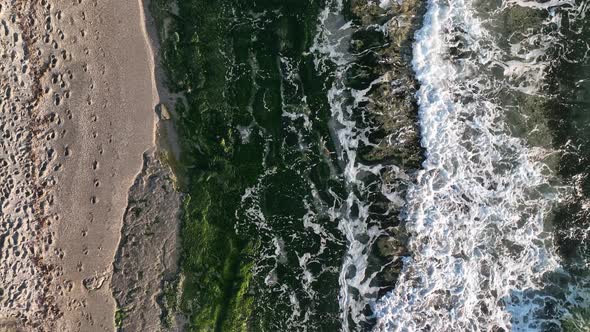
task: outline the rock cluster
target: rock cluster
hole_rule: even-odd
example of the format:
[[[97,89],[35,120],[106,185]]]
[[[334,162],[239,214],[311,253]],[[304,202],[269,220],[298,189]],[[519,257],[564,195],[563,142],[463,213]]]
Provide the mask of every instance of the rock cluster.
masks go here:
[[[382,283],[391,285],[396,279],[401,267],[401,257],[407,254],[404,245],[406,239],[403,224],[398,217],[404,202],[406,188],[413,181],[414,175],[423,160],[418,122],[418,106],[415,96],[418,86],[412,68],[412,45],[415,32],[420,26],[425,4],[419,0],[412,0],[389,2],[382,6],[373,1],[352,0],[350,11],[363,28],[356,31],[351,44],[357,54],[364,54],[360,60],[367,63],[372,72],[364,73],[374,82],[367,96],[366,111],[374,127],[378,128],[371,137],[374,145],[361,150],[361,157],[365,163],[384,165],[381,176],[383,196],[375,201],[374,208],[382,212],[387,219],[384,224],[388,235],[380,237],[376,244],[377,251],[381,256],[386,267],[382,275]]]

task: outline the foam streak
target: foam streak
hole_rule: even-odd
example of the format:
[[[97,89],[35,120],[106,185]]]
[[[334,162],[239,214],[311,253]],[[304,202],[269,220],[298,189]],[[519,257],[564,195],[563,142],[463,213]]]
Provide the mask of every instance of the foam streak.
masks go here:
[[[503,107],[491,97],[499,83],[505,82],[512,73],[504,73],[505,77],[494,77],[490,70],[491,65],[505,60],[471,1],[455,0],[446,1],[430,0],[422,29],[416,35],[413,65],[421,85],[418,95],[420,109],[419,118],[422,135],[421,143],[426,150],[426,159],[416,185],[409,190],[407,206],[407,229],[412,238],[408,246],[412,257],[407,259],[395,290],[380,300],[375,309],[378,320],[377,330],[398,331],[459,331],[524,330],[539,328],[538,322],[526,322],[542,309],[543,301],[533,301],[528,295],[538,293],[544,287],[541,280],[544,274],[557,268],[558,261],[551,247],[551,235],[544,231],[543,224],[557,195],[547,187],[546,166],[535,158],[534,150],[527,147],[523,139],[512,136],[505,123]],[[539,71],[538,65],[532,61],[521,63],[523,76],[529,70]]]

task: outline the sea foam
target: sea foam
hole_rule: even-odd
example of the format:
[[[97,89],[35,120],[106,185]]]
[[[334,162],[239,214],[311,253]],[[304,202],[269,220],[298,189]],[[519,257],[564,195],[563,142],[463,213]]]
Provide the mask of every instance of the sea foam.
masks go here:
[[[477,331],[506,330],[521,331],[538,330],[547,324],[559,324],[544,310],[556,301],[547,290],[544,278],[548,273],[559,270],[559,261],[552,244],[552,234],[544,229],[552,207],[559,199],[559,192],[550,186],[551,171],[540,156],[544,152],[529,146],[525,140],[512,134],[506,115],[506,101],[501,95],[514,92],[533,96],[541,87],[546,64],[543,60],[548,41],[531,33],[512,48],[527,47],[527,52],[506,52],[497,42],[499,37],[491,31],[489,19],[483,19],[472,1],[456,0],[430,0],[422,28],[416,34],[413,65],[421,86],[418,95],[420,109],[419,119],[426,158],[416,184],[408,192],[406,208],[406,226],[411,238],[408,245],[410,252],[395,290],[379,300],[373,307],[378,320],[376,330],[391,331]],[[523,77],[536,78],[524,84],[518,79]]]

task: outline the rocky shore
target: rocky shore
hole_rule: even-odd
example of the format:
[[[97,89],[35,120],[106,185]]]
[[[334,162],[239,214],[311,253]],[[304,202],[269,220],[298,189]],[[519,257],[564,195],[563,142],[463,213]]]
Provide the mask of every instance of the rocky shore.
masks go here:
[[[373,145],[364,147],[361,151],[361,157],[364,163],[385,165],[381,174],[381,194],[376,197],[372,207],[374,215],[381,215],[384,230],[387,234],[376,240],[374,252],[381,255],[376,264],[380,267],[385,266],[377,281],[382,288],[381,294],[393,288],[401,267],[401,259],[406,253],[404,245],[407,237],[405,233],[403,219],[400,215],[405,199],[405,188],[415,180],[415,175],[423,159],[423,152],[420,146],[420,134],[418,124],[418,105],[415,97],[418,87],[412,68],[412,46],[415,32],[420,28],[422,16],[426,5],[424,1],[391,1],[381,5],[375,1],[358,1],[351,2],[351,13],[359,22],[361,27],[354,35],[351,44],[355,53],[362,55],[359,62],[371,71],[361,71],[350,76],[362,77],[368,82],[372,82],[372,87],[368,94],[368,101],[364,108],[369,120],[368,125],[377,128],[371,137]]]

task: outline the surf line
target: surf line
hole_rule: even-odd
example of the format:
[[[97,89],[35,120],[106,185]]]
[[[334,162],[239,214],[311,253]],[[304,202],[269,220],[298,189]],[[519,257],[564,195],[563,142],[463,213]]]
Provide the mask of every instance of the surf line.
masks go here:
[[[557,193],[545,189],[548,184],[547,168],[523,139],[510,135],[503,108],[492,96],[493,89],[509,78],[492,74],[490,64],[505,57],[471,0],[429,0],[422,27],[415,35],[413,66],[420,86],[418,95],[421,142],[426,151],[426,158],[415,185],[407,191],[406,226],[410,239],[408,246],[411,255],[407,258],[395,289],[373,306],[378,321],[375,330],[390,331],[524,329],[537,327],[542,323],[535,318],[543,311],[542,275],[559,267],[559,262],[551,247],[551,235],[544,231],[543,225],[552,205],[557,199]],[[536,69],[534,63],[522,62],[522,73]]]

